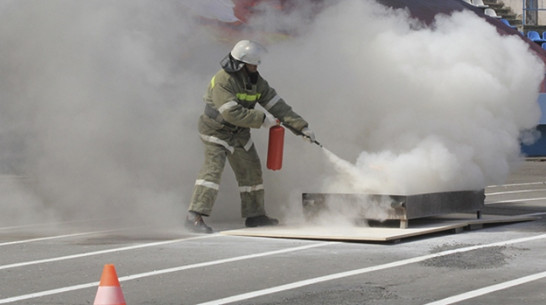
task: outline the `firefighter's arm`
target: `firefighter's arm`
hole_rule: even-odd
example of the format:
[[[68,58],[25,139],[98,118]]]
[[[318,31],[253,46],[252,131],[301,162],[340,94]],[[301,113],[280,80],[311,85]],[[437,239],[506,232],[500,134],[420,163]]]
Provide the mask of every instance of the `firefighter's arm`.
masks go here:
[[[261,99],[260,103],[266,110],[272,114],[281,121],[283,125],[297,135],[302,135],[303,129],[307,127],[308,123],[299,115],[295,112],[292,109],[276,92],[273,88],[269,88],[264,94]]]

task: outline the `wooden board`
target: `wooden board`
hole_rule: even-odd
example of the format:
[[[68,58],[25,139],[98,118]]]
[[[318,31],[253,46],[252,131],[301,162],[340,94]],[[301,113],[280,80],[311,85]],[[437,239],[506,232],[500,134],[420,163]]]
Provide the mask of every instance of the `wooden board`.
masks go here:
[[[276,226],[268,227],[248,228],[223,231],[219,233],[226,235],[298,239],[326,240],[341,241],[371,241],[375,242],[396,241],[406,238],[420,236],[445,231],[452,231],[457,232],[466,228],[475,228],[479,225],[490,224],[497,224],[536,220],[538,217],[531,215],[508,216],[488,215],[482,215],[482,219],[477,219],[474,214],[455,214],[443,216],[419,219],[414,220],[410,223],[410,227],[405,229],[390,227],[336,226],[329,227],[325,226],[307,225]]]

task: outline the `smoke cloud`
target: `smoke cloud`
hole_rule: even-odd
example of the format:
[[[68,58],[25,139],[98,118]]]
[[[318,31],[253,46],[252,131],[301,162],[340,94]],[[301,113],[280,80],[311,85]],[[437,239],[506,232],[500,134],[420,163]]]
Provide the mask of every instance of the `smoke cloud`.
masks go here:
[[[196,130],[197,119],[203,108],[201,98],[209,77],[218,68],[217,59],[226,51],[199,27],[178,1],[72,1],[54,0],[50,1],[15,1],[3,3],[0,23],[2,80],[0,92],[2,99],[2,150],[4,174],[24,175],[27,191],[40,200],[41,209],[26,209],[25,203],[8,196],[2,197],[2,205],[17,207],[4,217],[11,220],[31,214],[45,221],[43,211],[50,211],[61,220],[115,218],[139,221],[168,221],[183,218],[183,210],[201,161],[201,149]]]
[[[359,182],[333,178],[325,186],[332,190],[405,193],[480,188],[492,183],[502,183],[519,157],[519,136],[522,131],[533,128],[537,124],[540,114],[537,102],[539,84],[544,74],[544,66],[519,37],[498,35],[495,28],[471,12],[461,12],[448,16],[438,16],[433,27],[426,27],[413,20],[402,10],[391,11],[381,6],[359,1],[344,1],[320,14],[310,32],[295,46],[287,44],[272,53],[277,56],[276,60],[290,58],[291,76],[290,81],[298,80],[306,84],[305,90],[293,91],[291,100],[308,100],[307,110],[313,109],[310,120],[323,144],[331,151],[354,161],[363,178]]]
[[[0,7],[0,99],[0,140],[2,144],[0,167],[6,177],[26,177],[3,184],[0,206],[6,212],[0,219],[5,223],[25,220],[122,218],[143,223],[180,223],[185,213],[196,176],[202,162],[202,148],[195,125],[204,108],[201,99],[211,76],[219,69],[218,62],[240,37],[266,42],[269,51],[259,71],[288,103],[309,122],[326,151],[287,133],[283,169],[277,172],[265,171],[266,207],[271,214],[288,218],[300,216],[302,192],[410,193],[480,188],[493,183],[502,183],[519,159],[519,134],[537,124],[540,112],[537,104],[538,86],[545,72],[542,64],[518,37],[500,37],[492,26],[469,11],[438,17],[432,27],[425,27],[401,10],[391,10],[370,1],[341,0],[317,13],[316,6],[302,1],[289,16],[264,7],[265,16],[248,21],[258,31],[220,37],[197,18],[193,1],[106,0],[92,1],[49,0],[2,1]],[[232,172],[227,165],[212,220],[239,219],[239,195]],[[265,164],[267,145],[267,130],[253,130],[253,138]],[[297,33],[293,38],[269,33]]]
[[[404,10],[392,10],[368,1],[342,1],[327,9],[317,17],[314,24],[299,40],[280,45],[271,52],[271,61],[284,63],[274,67],[272,72],[281,83],[280,88],[297,88],[287,93],[290,101],[306,101],[304,113],[317,133],[319,141],[327,147],[324,178],[320,186],[305,181],[310,192],[353,193],[415,194],[428,192],[481,189],[488,185],[503,183],[509,174],[521,162],[519,139],[522,132],[532,129],[538,123],[540,112],[537,102],[539,84],[544,75],[544,65],[518,36],[499,36],[494,27],[471,12],[455,12],[451,16],[439,15],[431,27],[422,25]],[[319,164],[320,156],[305,157],[307,177],[316,177],[318,173],[308,170]],[[355,164],[351,169],[336,155]],[[289,69],[290,78],[281,77]],[[288,213],[298,213],[296,208]]]

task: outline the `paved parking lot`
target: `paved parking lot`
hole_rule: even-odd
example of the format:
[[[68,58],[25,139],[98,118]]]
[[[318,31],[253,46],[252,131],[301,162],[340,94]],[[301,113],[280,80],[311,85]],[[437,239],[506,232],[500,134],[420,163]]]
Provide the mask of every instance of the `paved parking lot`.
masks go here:
[[[220,234],[204,235],[187,234],[181,227],[145,227],[139,226],[120,228],[88,226],[84,223],[61,224],[51,223],[29,223],[18,226],[0,226],[0,304],[93,304],[103,266],[109,262],[115,265],[127,304],[397,304],[544,304],[546,300],[546,221],[546,162],[528,161],[522,169],[512,175],[506,185],[491,186],[486,189],[486,213],[505,215],[534,214],[540,219],[533,221],[487,226],[478,230],[466,230],[457,234],[446,232],[406,239],[397,243],[345,242],[228,236]],[[241,224],[213,224],[217,227],[235,228]]]

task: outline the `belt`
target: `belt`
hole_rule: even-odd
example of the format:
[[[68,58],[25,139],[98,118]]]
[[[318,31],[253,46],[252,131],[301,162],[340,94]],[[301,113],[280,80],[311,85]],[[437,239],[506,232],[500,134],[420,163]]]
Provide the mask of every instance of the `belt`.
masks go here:
[[[230,130],[228,131],[237,132],[241,130],[245,127],[241,127],[231,124],[224,120],[219,111],[209,104],[206,104],[204,112],[205,115],[214,120],[222,124]]]

